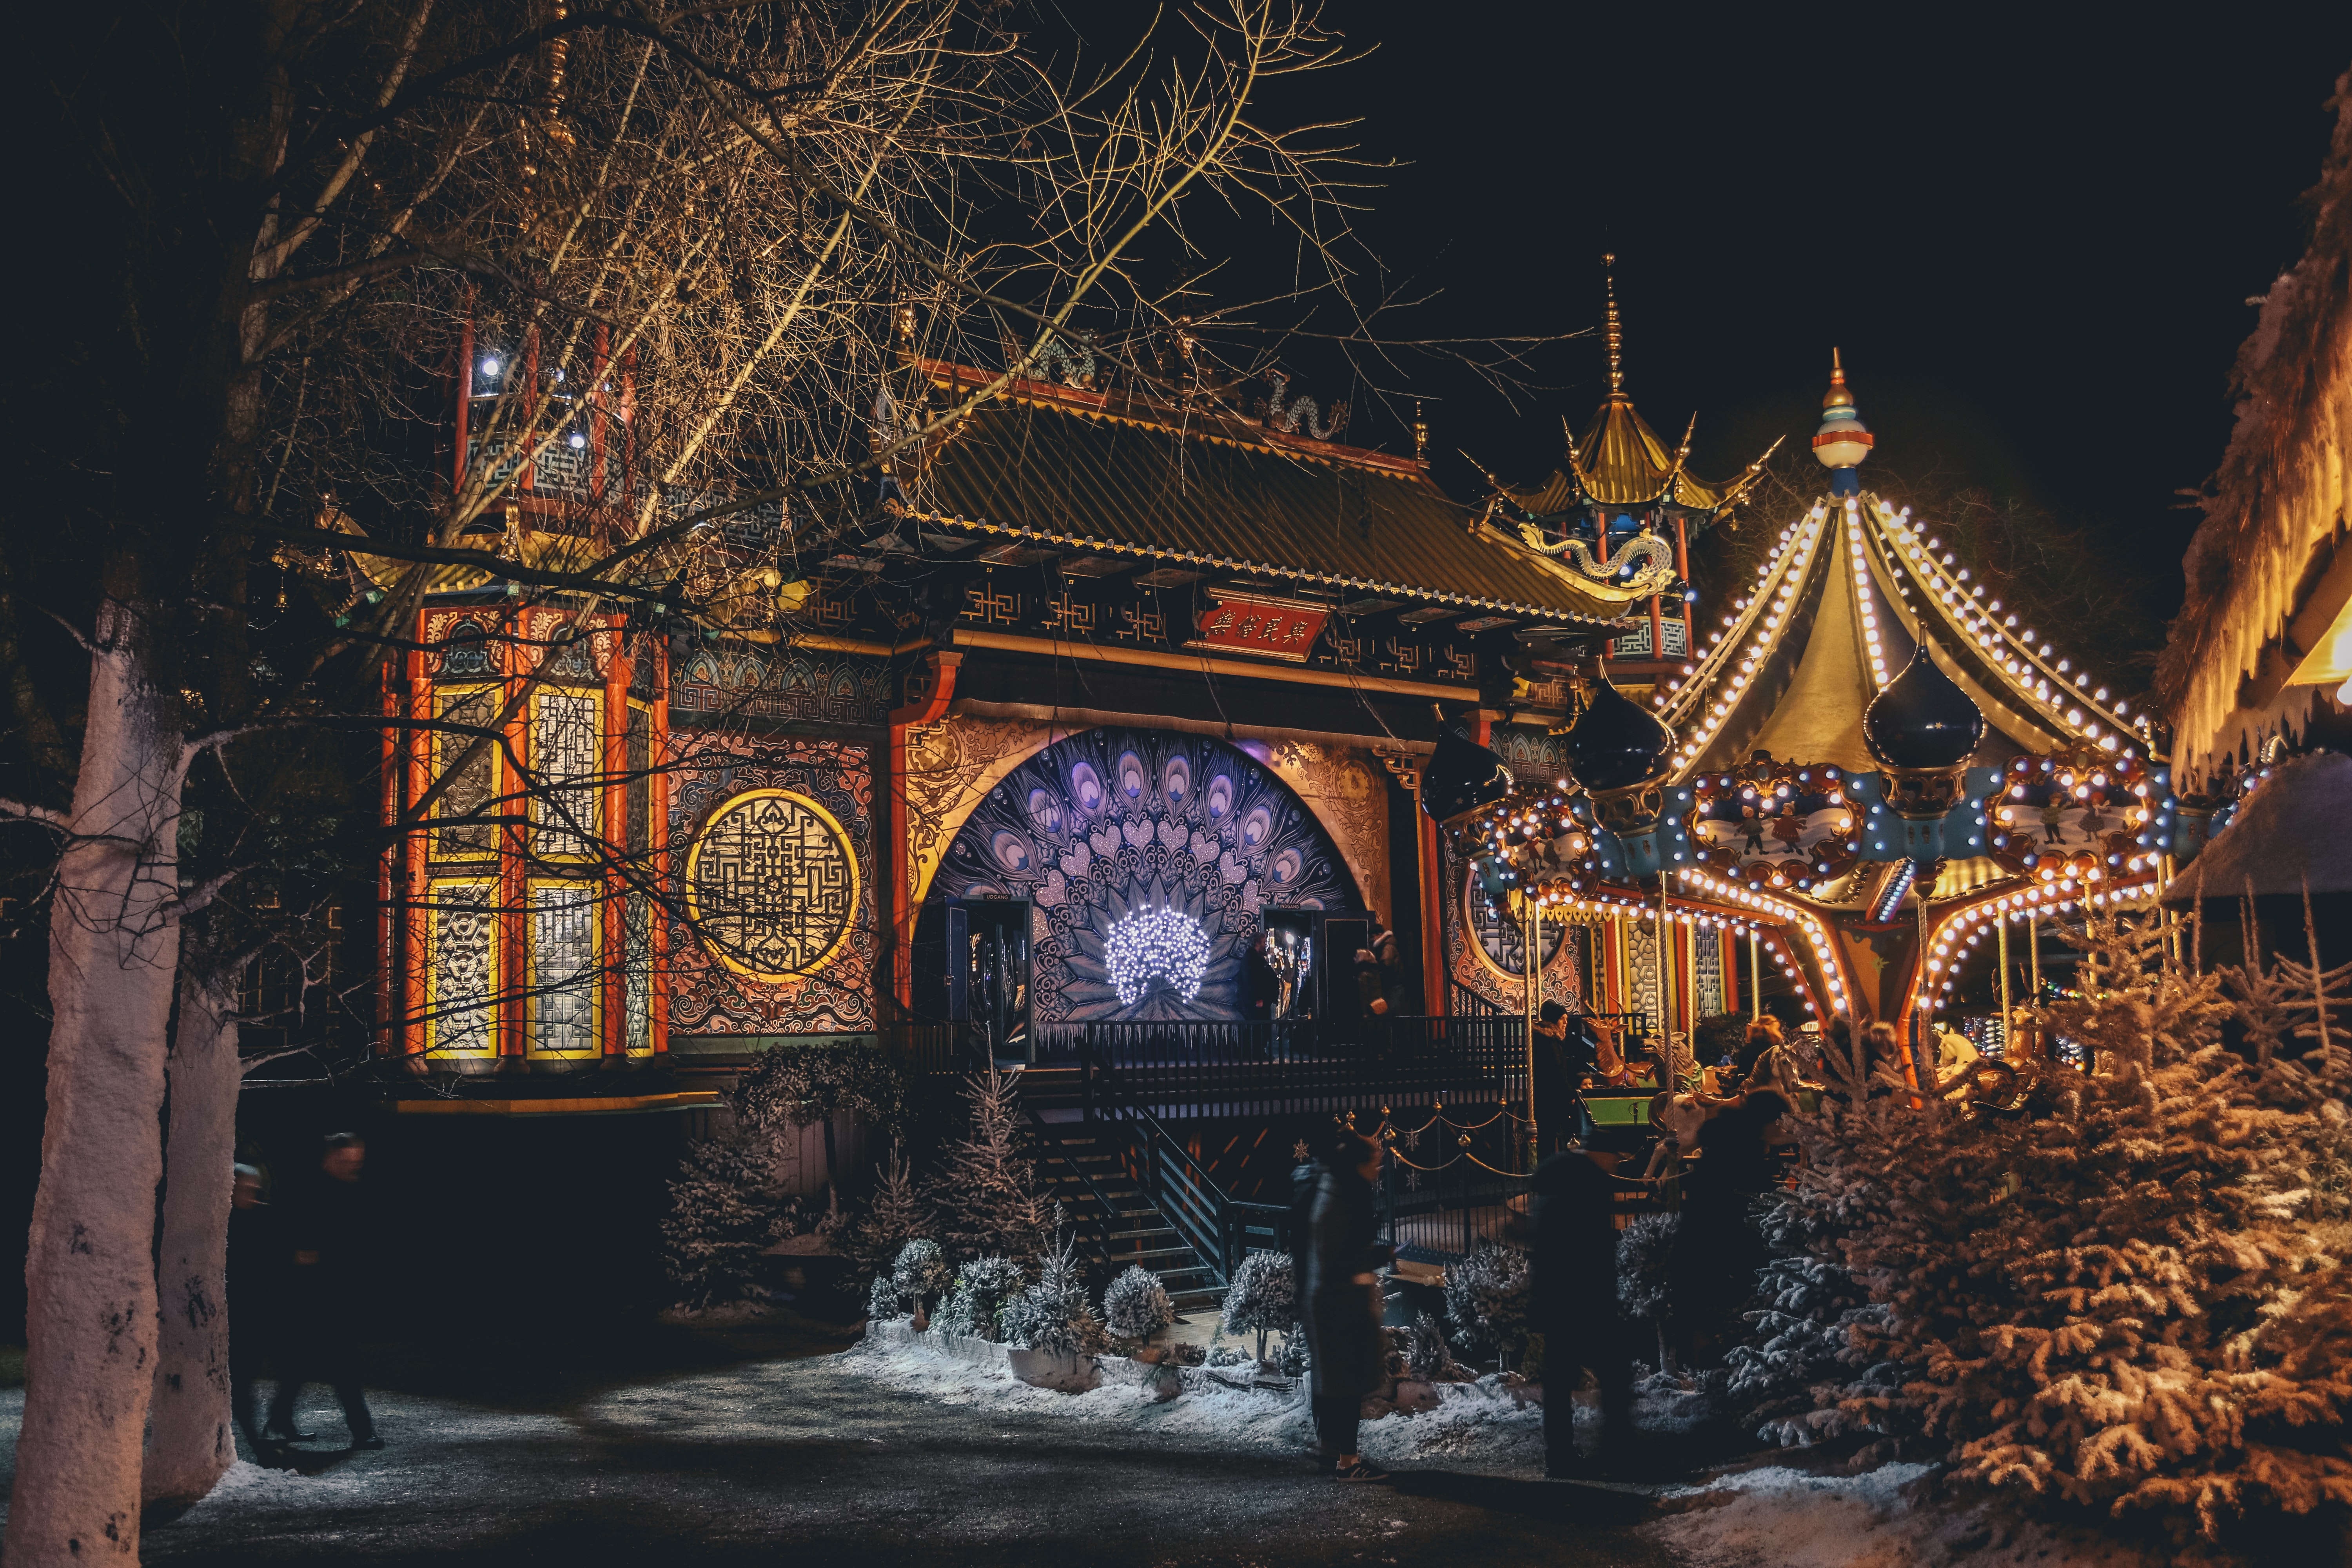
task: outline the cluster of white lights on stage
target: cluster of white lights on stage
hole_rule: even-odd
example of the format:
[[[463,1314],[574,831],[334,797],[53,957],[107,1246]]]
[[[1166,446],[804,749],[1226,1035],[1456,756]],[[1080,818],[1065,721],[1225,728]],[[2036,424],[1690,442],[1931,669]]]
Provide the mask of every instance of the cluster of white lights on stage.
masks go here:
[[[1751,923],[1760,929],[1767,919],[1783,930],[1793,930],[1805,937],[1829,993],[1827,1011],[1833,1014],[1847,1010],[1851,995],[1827,925],[1817,914],[1795,903],[1728,881],[1696,868],[1683,868],[1676,873],[1685,882],[1693,884],[1713,900],[1755,910],[1759,918]],[[1812,988],[1789,951],[1778,954],[1785,973],[1810,992]],[[1812,1000],[1807,1001],[1809,1011],[1822,1011]]]
[[[1211,955],[1211,942],[1197,921],[1179,910],[1163,908],[1133,911],[1113,924],[1104,941],[1105,967],[1123,1006],[1134,1006],[1149,994],[1154,981],[1164,981],[1180,1000],[1190,1003],[1198,995]]]
[[[2146,736],[2149,721],[2146,714],[2135,717],[2104,688],[2089,689],[2089,674],[2029,627],[2020,629],[2016,614],[2002,616],[1999,599],[1986,601],[1983,584],[1969,584],[1969,571],[1910,518],[1908,507],[1897,510],[1874,497],[1872,500],[1885,559],[1898,582],[1907,575],[1949,628],[1978,649],[1979,656],[2009,677],[2011,689],[2030,702],[2053,728],[2073,731],[2105,751],[2133,752],[2126,743],[2132,729]],[[1859,527],[1850,525],[1850,542]]]
[[[2158,886],[2154,875],[2144,875],[2128,881],[2113,882],[2095,865],[2078,877],[2045,867],[2043,884],[1976,904],[1948,916],[1937,923],[1926,957],[1922,998],[1939,1008],[1956,986],[1960,968],[1978,942],[2005,921],[2012,924],[2059,914],[2081,906],[2095,909],[2118,908],[2151,896]],[[2091,885],[2105,881],[2110,884],[2103,889]]]
[[[1663,721],[1672,728],[1689,722],[1689,731],[1674,754],[1674,765],[1679,769],[1694,763],[1738,705],[1742,694],[1785,633],[1827,515],[1826,505],[1819,504],[1800,522],[1784,529],[1776,550],[1758,570],[1759,584],[1748,597],[1737,601],[1722,627],[1711,635],[1709,650],[1697,662],[1685,667],[1685,677],[1652,699]],[[1723,694],[1702,710],[1697,706],[1719,676],[1725,676]]]

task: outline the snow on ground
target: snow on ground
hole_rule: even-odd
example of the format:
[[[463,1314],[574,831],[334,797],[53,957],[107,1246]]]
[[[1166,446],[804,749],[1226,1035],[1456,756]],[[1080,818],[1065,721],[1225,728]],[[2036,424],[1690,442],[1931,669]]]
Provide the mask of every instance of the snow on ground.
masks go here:
[[[1850,1477],[1816,1476],[1777,1466],[1728,1476],[1706,1486],[1674,1489],[1667,1496],[1689,1501],[1693,1506],[1651,1530],[1704,1568],[1768,1563],[1778,1568],[1896,1568],[1910,1559],[1916,1548],[1913,1533],[1899,1523],[1909,1510],[1898,1489],[1928,1474],[1930,1466],[1897,1463]]]
[[[1854,1476],[1820,1475],[1775,1465],[1723,1476],[1705,1485],[1668,1489],[1664,1506],[1684,1509],[1640,1531],[1698,1568],[1914,1568],[1965,1562],[1971,1568],[2176,1568],[2192,1560],[2161,1540],[2111,1535],[2089,1520],[2065,1524],[2027,1518],[2012,1510],[2007,1499],[1957,1498],[1934,1492],[1929,1464],[1889,1463]],[[2212,1568],[2250,1561],[2227,1551],[2196,1553],[2193,1562]]]

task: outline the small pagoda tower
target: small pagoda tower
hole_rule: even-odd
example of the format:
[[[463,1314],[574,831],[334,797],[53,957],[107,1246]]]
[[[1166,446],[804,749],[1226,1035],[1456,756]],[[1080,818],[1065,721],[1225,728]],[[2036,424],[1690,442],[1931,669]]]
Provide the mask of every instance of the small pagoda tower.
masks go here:
[[[1489,478],[1488,520],[1517,531],[1526,547],[1595,583],[1629,594],[1633,604],[1645,605],[1649,624],[1618,638],[1612,650],[1615,676],[1631,688],[1645,688],[1688,659],[1696,626],[1688,577],[1692,542],[1706,530],[1727,519],[1759,479],[1776,443],[1732,480],[1717,483],[1699,479],[1686,466],[1696,419],[1695,413],[1678,447],[1669,449],[1638,412],[1624,387],[1622,324],[1613,289],[1613,255],[1605,257],[1605,332],[1609,391],[1580,439],[1563,419],[1565,450],[1560,463],[1542,483],[1522,488]]]

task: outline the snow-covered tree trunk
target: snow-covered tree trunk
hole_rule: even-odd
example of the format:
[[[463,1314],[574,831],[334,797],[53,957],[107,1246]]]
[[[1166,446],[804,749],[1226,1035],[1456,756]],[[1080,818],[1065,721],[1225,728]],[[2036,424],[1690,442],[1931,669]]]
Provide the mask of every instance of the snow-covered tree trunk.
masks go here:
[[[110,595],[96,617],[87,724],[53,904],[48,983],[53,1015],[40,1180],[28,1241],[27,1387],[5,1538],[8,1568],[137,1559],[142,1437],[153,1375],[157,1311],[153,1251],[167,1031],[177,959],[175,837],[186,750],[165,697],[152,681],[152,628],[124,595]]]
[[[205,1496],[235,1458],[229,1385],[229,1305],[226,1296],[227,1225],[232,1201],[236,1102],[240,1080],[234,978],[183,968],[170,1059],[163,1196],[158,1265],[160,1330],[142,1490],[144,1503],[190,1504]]]

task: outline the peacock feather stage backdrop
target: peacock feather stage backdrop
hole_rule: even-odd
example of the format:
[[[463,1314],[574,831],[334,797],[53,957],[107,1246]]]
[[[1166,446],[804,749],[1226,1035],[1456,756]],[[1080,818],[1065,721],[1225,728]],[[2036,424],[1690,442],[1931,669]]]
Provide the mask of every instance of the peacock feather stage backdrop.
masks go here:
[[[1048,746],[1004,777],[966,819],[932,883],[929,899],[1026,899],[1034,901],[1032,1008],[1038,1022],[1239,1017],[1242,963],[1269,907],[1345,911],[1361,907],[1349,873],[1318,822],[1275,773],[1238,748],[1202,736],[1099,729]]]

